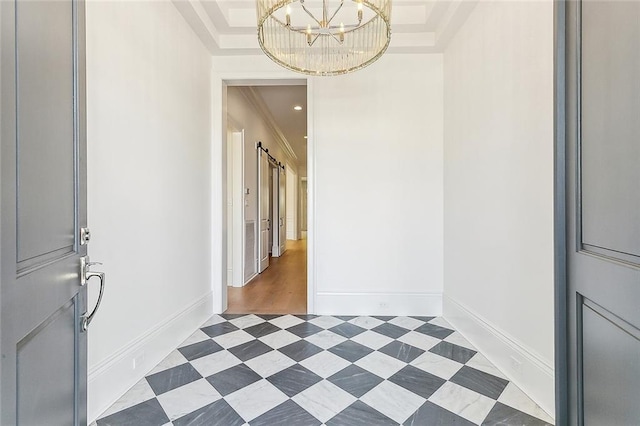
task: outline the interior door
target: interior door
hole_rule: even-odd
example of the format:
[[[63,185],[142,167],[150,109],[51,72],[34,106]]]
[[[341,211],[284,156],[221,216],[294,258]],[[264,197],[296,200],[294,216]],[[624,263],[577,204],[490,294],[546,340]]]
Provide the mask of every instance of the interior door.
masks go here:
[[[271,198],[271,205],[270,209],[272,213],[272,222],[273,224],[270,236],[271,238],[271,251],[273,257],[280,257],[280,251],[279,216],[279,167],[275,167],[271,166],[271,186],[272,190],[270,200]]]
[[[281,256],[285,253],[286,247],[286,176],[284,168],[279,168],[279,179],[278,183],[279,187],[278,194],[278,208],[279,232],[278,230],[279,238],[279,255]]]
[[[258,216],[260,227],[258,248],[259,246],[258,267],[258,272],[261,273],[269,266],[269,233],[271,224],[269,218],[269,199],[270,195],[269,186],[269,179],[270,167],[267,154],[260,148],[258,148],[258,185],[259,189],[258,198]]]
[[[1,127],[2,237],[1,284],[1,425],[86,425],[86,353],[87,337],[82,328],[87,303],[86,288],[81,285],[81,263],[86,253],[87,234],[80,231],[86,224],[84,5],[82,1],[1,1],[1,75],[2,81]]]
[[[567,3],[566,36],[567,59],[566,68],[567,242],[568,291],[567,295],[568,351],[568,425],[638,425],[640,420],[640,288],[640,77],[640,1],[573,1]]]

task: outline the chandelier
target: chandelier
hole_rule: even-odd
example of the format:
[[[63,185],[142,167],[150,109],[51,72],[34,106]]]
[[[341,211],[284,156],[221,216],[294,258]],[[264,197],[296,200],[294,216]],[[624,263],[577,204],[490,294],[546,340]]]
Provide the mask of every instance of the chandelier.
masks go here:
[[[257,0],[258,24],[258,40],[261,48],[267,56],[280,65],[291,70],[305,74],[325,76],[345,74],[363,68],[380,58],[389,45],[391,34],[390,24],[391,0]]]

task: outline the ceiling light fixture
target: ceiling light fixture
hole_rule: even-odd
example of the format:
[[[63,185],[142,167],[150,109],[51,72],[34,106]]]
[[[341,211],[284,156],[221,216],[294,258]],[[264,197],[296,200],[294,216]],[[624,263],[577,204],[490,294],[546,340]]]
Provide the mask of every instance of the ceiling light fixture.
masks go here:
[[[256,0],[258,16],[258,39],[260,46],[267,56],[280,65],[291,70],[305,74],[325,76],[345,74],[363,68],[380,58],[388,48],[391,36],[390,22],[391,8],[391,0]]]
[[[293,109],[297,111],[301,111],[303,108],[303,107],[299,105],[295,105]]]

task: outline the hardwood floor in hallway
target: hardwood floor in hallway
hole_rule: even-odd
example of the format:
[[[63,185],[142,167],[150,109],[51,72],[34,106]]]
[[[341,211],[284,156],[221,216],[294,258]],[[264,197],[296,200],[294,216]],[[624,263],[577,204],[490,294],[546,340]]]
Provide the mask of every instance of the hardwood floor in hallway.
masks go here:
[[[271,258],[269,267],[263,272],[242,288],[228,287],[228,306],[227,313],[288,314],[306,314],[307,308],[307,241],[303,239],[294,241],[288,240],[286,253],[278,258]]]

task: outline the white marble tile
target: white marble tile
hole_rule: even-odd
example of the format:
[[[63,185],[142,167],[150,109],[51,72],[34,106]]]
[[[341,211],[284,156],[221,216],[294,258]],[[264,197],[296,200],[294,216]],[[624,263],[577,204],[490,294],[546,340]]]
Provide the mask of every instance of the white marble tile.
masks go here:
[[[347,340],[345,337],[339,335],[328,330],[324,330],[320,332],[305,338],[308,342],[312,343],[324,349],[328,349],[341,343]]]
[[[362,316],[353,319],[348,322],[363,328],[367,329],[371,329],[376,327],[384,323],[384,322],[375,318],[366,316]]]
[[[413,330],[424,324],[424,322],[413,318],[408,317],[404,317],[400,316],[402,317],[397,317],[387,322],[406,329]]]
[[[341,320],[332,316],[320,316],[318,317],[313,319],[309,321],[308,322],[317,326],[327,329],[345,322]]]
[[[554,420],[541,408],[520,389],[512,383],[509,383],[498,399],[498,401],[504,404],[540,419],[548,423],[553,424]]]
[[[204,378],[232,367],[241,363],[239,359],[229,352],[225,350],[223,350],[191,361],[191,364]]]
[[[203,378],[185,385],[158,396],[157,398],[170,420],[174,420],[214,402],[220,399],[221,395]]]
[[[389,417],[393,420],[401,424],[407,420],[418,408],[424,404],[425,399],[391,382],[385,381],[360,398],[363,402]]]
[[[293,397],[292,400],[302,407],[319,420],[324,423],[342,411],[357,400],[356,398],[328,381],[324,380],[311,387]]]
[[[440,317],[437,317],[429,321],[429,323],[443,327],[453,330],[454,328],[451,324],[447,322],[444,318]]]
[[[457,362],[430,352],[425,352],[410,363],[413,366],[427,372],[447,380],[451,378],[457,371],[461,369],[463,365]]]
[[[295,364],[295,361],[278,351],[272,351],[252,359],[246,362],[249,367],[264,378],[266,378]]]
[[[265,320],[255,315],[251,314],[252,315],[248,315],[230,320],[228,321],[232,324],[241,329],[247,328],[261,323],[265,322]]]
[[[450,343],[454,344],[477,351],[477,349],[465,338],[458,332],[456,331],[445,338],[444,340]]]
[[[509,379],[483,355],[479,352],[465,364],[476,369],[501,378],[507,380]]]
[[[266,380],[262,379],[225,397],[225,399],[234,410],[248,423],[257,417],[274,408],[288,399],[286,395]]]
[[[184,356],[177,350],[174,350],[164,359],[155,367],[146,375],[156,374],[155,373],[169,369],[188,362]]]
[[[477,424],[481,424],[495,404],[495,401],[485,396],[458,385],[451,382],[447,382],[429,397],[429,401],[442,407],[468,420]]]
[[[202,328],[213,325],[221,323],[226,321],[225,319],[218,315],[214,315],[206,321],[200,328]]]
[[[421,349],[427,351],[439,343],[442,340],[424,334],[412,331],[398,338],[399,341]]]
[[[179,347],[188,346],[188,345],[211,339],[210,338],[210,337],[199,329],[195,331],[195,332],[179,345]]]
[[[392,342],[393,340],[392,338],[370,330],[368,330],[350,339],[353,341],[359,343],[372,349],[376,350]]]
[[[305,321],[301,319],[292,315],[285,315],[268,321],[271,322],[270,323],[284,329],[300,324]]]
[[[348,361],[327,351],[323,351],[300,362],[301,365],[323,378],[327,378],[350,365]]]
[[[397,359],[377,351],[371,353],[354,363],[356,365],[382,378],[387,379],[407,365]]]
[[[255,339],[254,337],[242,330],[238,330],[233,332],[227,333],[213,338],[214,341],[224,348],[227,349],[237,346]]]
[[[272,348],[277,349],[288,345],[302,339],[300,337],[288,331],[284,330],[279,331],[263,336],[258,339]]]
[[[138,404],[153,398],[156,396],[147,381],[144,378],[136,384],[130,389],[117,401],[102,414],[98,417],[102,418]]]

